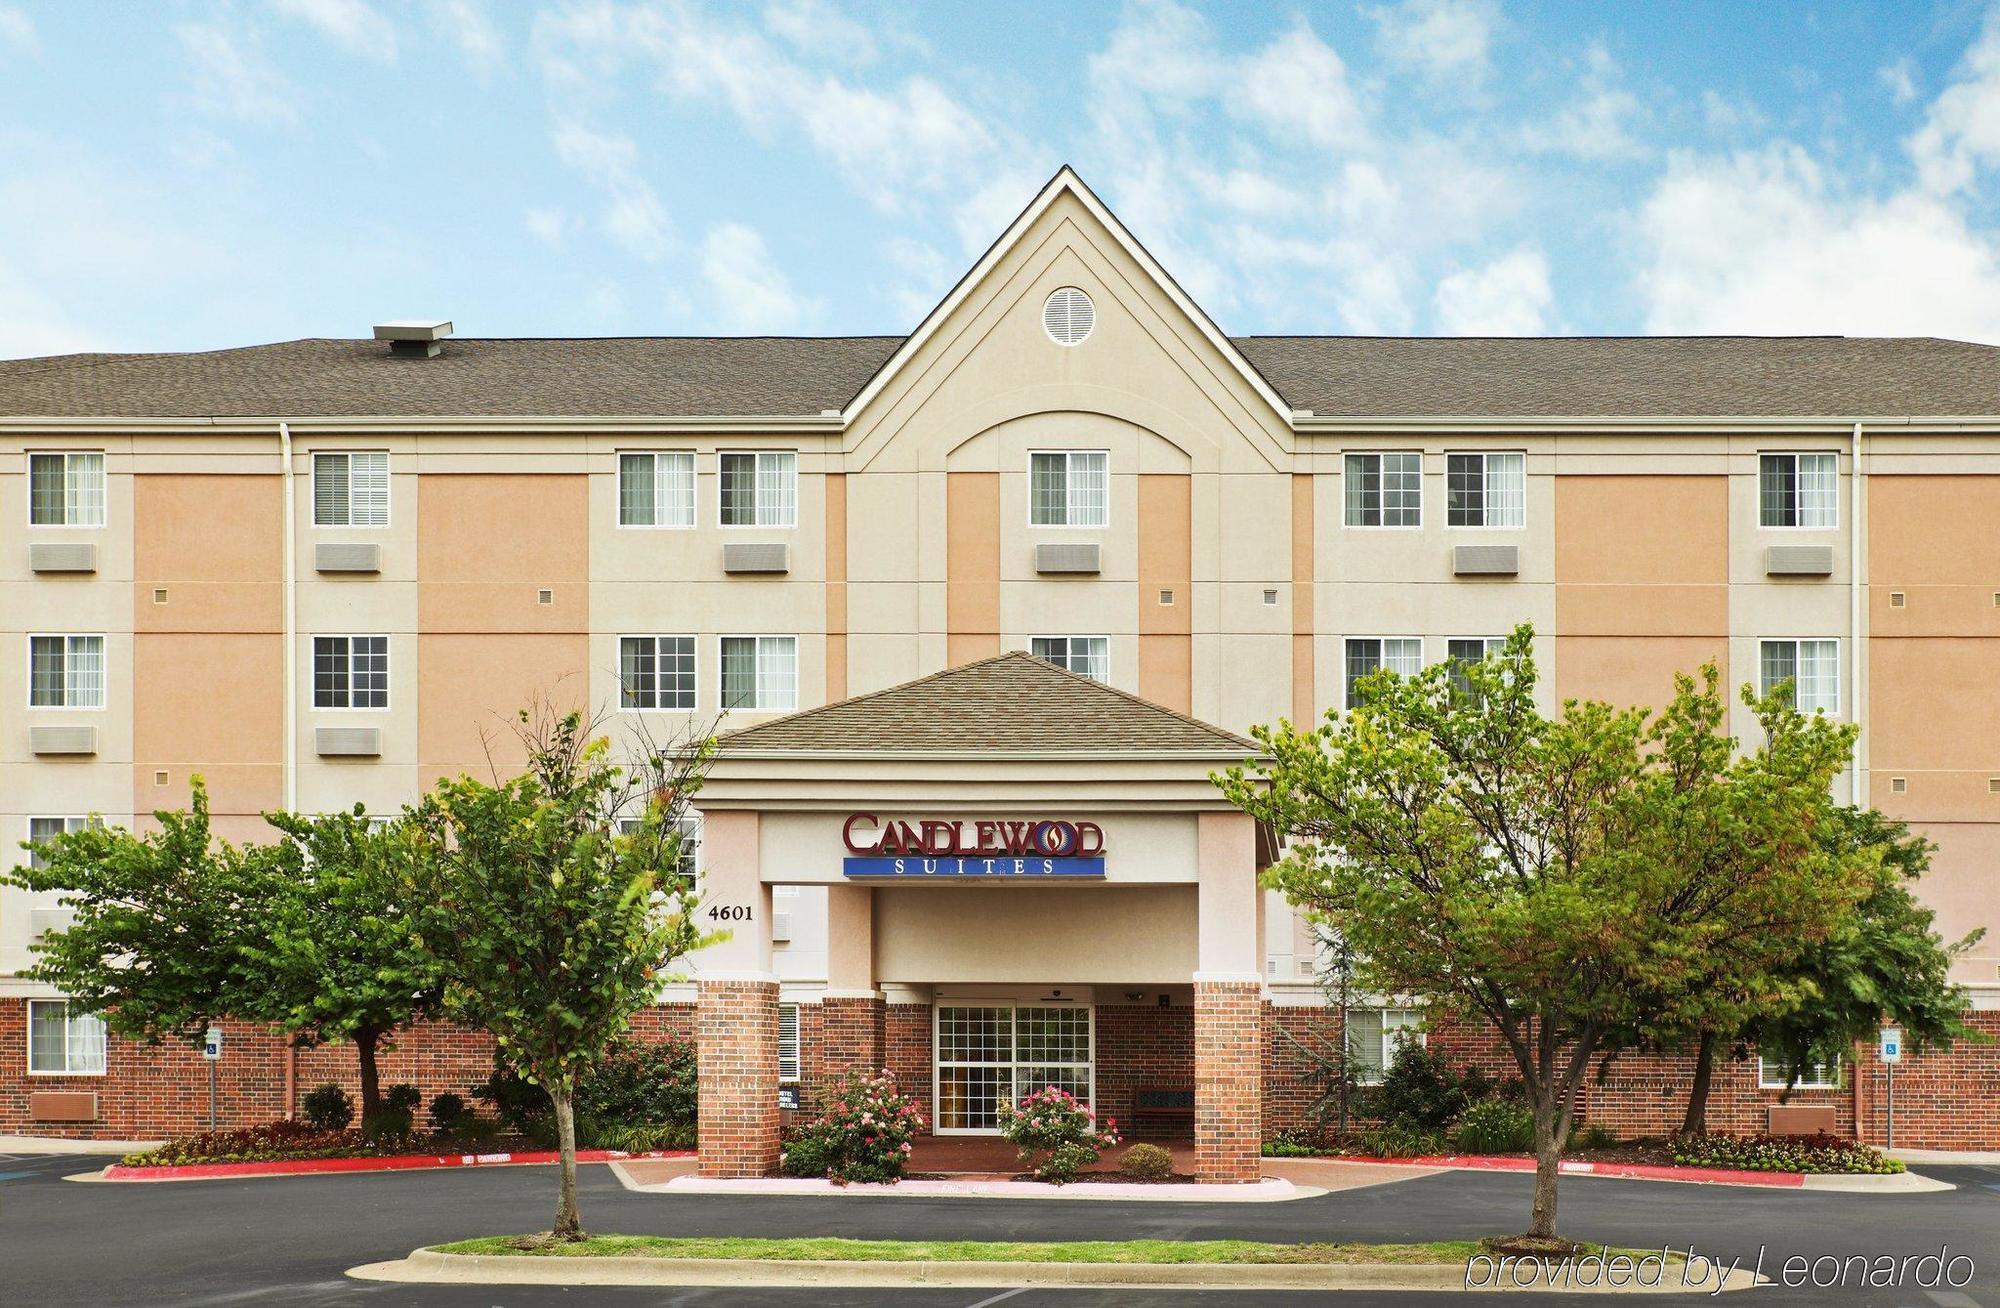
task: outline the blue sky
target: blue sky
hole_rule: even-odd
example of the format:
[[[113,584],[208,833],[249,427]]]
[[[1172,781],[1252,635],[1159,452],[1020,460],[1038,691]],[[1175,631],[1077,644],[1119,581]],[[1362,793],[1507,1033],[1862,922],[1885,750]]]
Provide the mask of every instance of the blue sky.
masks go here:
[[[302,336],[355,336],[386,317],[450,316],[469,335],[907,332],[1060,163],[1071,162],[1228,331],[1393,334],[1768,332],[1936,334],[2000,342],[2000,15],[1983,3],[1502,3],[1497,0],[1367,0],[1329,4],[738,3],[486,0],[256,0],[150,4],[0,0],[0,358],[87,349],[199,349]]]

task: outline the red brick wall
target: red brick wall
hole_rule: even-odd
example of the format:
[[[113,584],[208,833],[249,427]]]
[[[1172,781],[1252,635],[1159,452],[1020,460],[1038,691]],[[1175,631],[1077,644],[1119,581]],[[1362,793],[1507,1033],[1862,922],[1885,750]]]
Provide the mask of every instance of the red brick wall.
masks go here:
[[[1958,1043],[1952,1050],[1905,1057],[1895,1068],[1895,1143],[1898,1148],[2000,1150],[2000,1010],[1965,1013],[1965,1021],[1988,1037],[1985,1044]],[[1850,1070],[1863,1140],[1879,1145],[1886,1141],[1885,1068],[1870,1045],[1862,1047],[1857,1065]]]
[[[1136,1124],[1133,1114],[1137,1090],[1187,1088],[1194,1086],[1194,1010],[1189,1007],[1160,1008],[1148,1005],[1099,1005],[1095,1011],[1096,1036],[1095,1109],[1100,1118],[1116,1118],[1122,1134],[1130,1136]]]
[[[886,1004],[884,1008],[884,1064],[896,1076],[900,1089],[916,1099],[927,1125],[935,1121],[932,1095],[934,1038],[933,1009],[929,1004]]]
[[[1262,1074],[1268,1042],[1264,1027],[1264,1005],[1259,982],[1200,982],[1195,983],[1194,1032],[1196,1174],[1199,1180],[1215,1182],[1257,1181],[1261,1174],[1260,1153],[1263,1129]]]
[[[705,981],[700,981],[696,1020],[699,1055],[699,1168],[702,1175],[714,1177],[758,1177],[776,1167],[780,1148],[780,1113],[778,1105],[778,985],[776,981]]]

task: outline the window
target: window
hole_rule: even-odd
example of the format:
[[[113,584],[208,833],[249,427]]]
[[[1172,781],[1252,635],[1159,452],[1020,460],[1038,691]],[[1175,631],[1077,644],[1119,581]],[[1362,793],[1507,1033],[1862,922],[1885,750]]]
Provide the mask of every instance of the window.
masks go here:
[[[1836,716],[1839,712],[1838,655],[1839,641],[1831,639],[1817,640],[1765,640],[1760,643],[1760,692],[1768,696],[1781,682],[1793,682],[1793,702],[1801,713],[1821,712]]]
[[[1413,675],[1421,669],[1422,643],[1420,638],[1350,638],[1345,643],[1345,705],[1351,709],[1361,705],[1356,685],[1362,677],[1384,668],[1402,675]]]
[[[720,522],[723,526],[789,527],[796,525],[796,453],[788,452],[739,452],[719,454]]]
[[[793,636],[725,636],[720,639],[721,699],[723,709],[790,710],[797,705],[797,638]]]
[[[691,528],[695,526],[695,457],[692,451],[668,451],[653,453],[620,453],[618,469],[619,525],[624,526]],[[754,456],[724,456],[746,458]]]
[[[102,1075],[106,1069],[106,1045],[105,1028],[100,1016],[73,1011],[67,1001],[32,1001],[28,1003],[29,1032],[28,1071],[32,1074],[69,1075]]]
[[[699,817],[689,812],[677,820],[676,825],[680,833],[675,869],[677,875],[691,881],[698,873]],[[643,820],[636,817],[619,817],[615,823],[615,830],[622,835],[629,835],[639,830]]]
[[[1416,527],[1421,525],[1421,454],[1417,452],[1346,454],[1344,464],[1345,525],[1352,527]]]
[[[1030,456],[1031,526],[1103,527],[1108,524],[1108,453],[1101,451],[1032,452]]]
[[[1796,1083],[1789,1082],[1787,1071],[1782,1061],[1768,1058],[1760,1054],[1758,1061],[1759,1087],[1766,1089],[1785,1089],[1789,1084],[1795,1089],[1839,1089],[1841,1065],[1838,1059],[1831,1062],[1814,1062],[1804,1069]]]
[[[314,636],[314,707],[321,709],[385,709],[389,707],[388,636]]]
[[[1837,526],[1837,456],[1832,453],[1764,453],[1759,458],[1759,514],[1761,527],[1833,528]]]
[[[389,521],[388,453],[384,451],[316,453],[313,458],[314,525],[319,526],[386,527]]]
[[[1079,675],[1101,682],[1108,682],[1108,638],[1100,636],[1039,636],[1031,638],[1031,653]]]
[[[1479,662],[1487,657],[1504,651],[1507,642],[1505,637],[1471,637],[1467,638],[1451,638],[1447,640],[1447,660],[1452,666],[1451,676],[1454,684],[1462,691],[1470,691],[1470,685],[1462,670],[1465,665]]]
[[[1423,1015],[1419,1009],[1351,1009],[1345,1014],[1349,1066],[1356,1081],[1362,1084],[1378,1084],[1393,1060],[1399,1046],[1406,1041],[1425,1042],[1422,1027]]]
[[[1447,455],[1447,525],[1465,527],[1519,528],[1525,525],[1524,455],[1519,453],[1456,453]]]
[[[691,636],[627,636],[620,639],[621,707],[628,709],[693,710],[696,706],[695,638]]]
[[[28,842],[36,846],[67,832],[76,832],[102,826],[101,820],[86,816],[30,816],[27,821]],[[39,848],[29,850],[29,866],[38,869],[47,867],[47,858]]]
[[[102,709],[105,701],[104,637],[95,635],[30,635],[30,707],[47,708]]]
[[[28,455],[30,524],[36,526],[101,527],[105,525],[105,486],[104,455],[100,452],[47,452]]]
[[[799,1010],[798,1004],[780,1004],[779,1009],[778,1057],[780,1083],[795,1082],[800,1079]]]

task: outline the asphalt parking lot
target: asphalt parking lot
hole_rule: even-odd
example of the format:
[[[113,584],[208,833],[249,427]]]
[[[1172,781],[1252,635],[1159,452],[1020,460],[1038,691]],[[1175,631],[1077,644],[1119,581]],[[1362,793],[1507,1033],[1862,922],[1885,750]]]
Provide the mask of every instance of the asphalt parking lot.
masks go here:
[[[1050,1308],[1054,1305],[1253,1305],[1286,1308],[1330,1297],[1276,1292],[670,1289],[639,1290],[408,1286],[348,1280],[344,1269],[450,1239],[547,1228],[553,1200],[553,1169],[532,1167],[139,1185],[74,1184],[60,1178],[100,1165],[86,1158],[0,1156],[0,1255],[7,1305],[475,1305],[486,1308],[557,1304],[785,1305]],[[1462,1238],[1520,1229],[1531,1182],[1519,1175],[1451,1173],[1287,1203],[1218,1205],[1002,1200],[668,1196],[629,1193],[605,1166],[586,1166],[580,1176],[585,1223],[594,1231],[661,1235],[824,1235],[915,1238],[1062,1239],[1141,1237],[1391,1241]],[[1961,1289],[1768,1287],[1753,1292],[1757,1304],[1913,1305],[1922,1308],[2000,1308],[2000,1167],[1925,1167],[1960,1188],[1930,1195],[1864,1196],[1572,1178],[1563,1183],[1563,1226],[1572,1236],[1627,1246],[1676,1246],[1748,1261],[1763,1250],[1767,1274],[1791,1256],[1920,1255],[1946,1247],[1971,1259],[1972,1277]],[[1441,1295],[1355,1293],[1341,1301],[1421,1305]],[[1576,1303],[1575,1296],[1515,1292],[1508,1304]]]

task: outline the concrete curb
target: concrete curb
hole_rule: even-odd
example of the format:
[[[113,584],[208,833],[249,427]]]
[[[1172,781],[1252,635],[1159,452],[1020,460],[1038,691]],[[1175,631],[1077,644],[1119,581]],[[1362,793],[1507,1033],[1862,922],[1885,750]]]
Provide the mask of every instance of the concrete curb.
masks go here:
[[[1316,1197],[1327,1191],[1274,1177],[1241,1184],[1075,1182],[1063,1185],[1026,1181],[904,1180],[896,1183],[839,1185],[820,1178],[765,1178],[719,1179],[683,1175],[664,1182],[629,1187],[640,1192],[671,1195],[852,1196],[919,1198],[984,1198],[1199,1203],[1269,1203]]]
[[[1805,1174],[1801,1188],[1808,1191],[1897,1195],[1952,1191],[1958,1188],[1955,1184],[1913,1172],[1906,1171],[1898,1174]]]
[[[520,1151],[483,1154],[413,1155],[147,1167],[108,1166],[99,1173],[69,1178],[118,1183],[154,1184],[179,1181],[366,1173],[472,1167],[551,1164],[560,1161],[559,1151]],[[576,1157],[578,1164],[691,1157],[692,1151],[676,1150],[629,1153],[612,1150],[578,1150]]]
[[[356,1279],[408,1283],[597,1286],[722,1286],[876,1288],[919,1286],[998,1289],[1032,1286],[1078,1286],[1196,1290],[1208,1288],[1411,1291],[1466,1290],[1467,1268],[1458,1264],[1119,1264],[1105,1263],[797,1261],[447,1254],[420,1248],[404,1259],[352,1267],[345,1274]],[[1660,1286],[1501,1285],[1469,1288],[1505,1292],[1515,1288],[1560,1293],[1709,1294],[1715,1287],[1703,1284],[1687,1287],[1670,1278]],[[1758,1282],[1754,1274],[1738,1269],[1727,1277],[1723,1290],[1748,1289]]]
[[[1696,1184],[1882,1194],[1924,1193],[1956,1189],[1953,1184],[1907,1172],[1896,1174],[1813,1174],[1685,1167],[1651,1164],[1607,1163],[1567,1159],[1559,1165],[1559,1175]],[[1453,1170],[1533,1173],[1534,1160],[1507,1156],[1472,1155],[1395,1158],[1338,1157],[1337,1161],[1376,1165],[1414,1166]]]
[[[165,1142],[161,1140],[133,1141],[81,1139],[16,1135],[0,1135],[0,1154],[33,1155],[123,1155],[159,1147]]]

